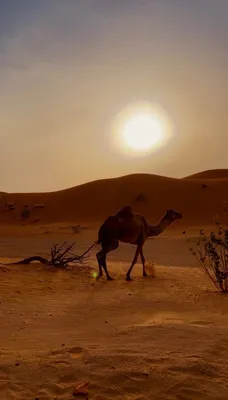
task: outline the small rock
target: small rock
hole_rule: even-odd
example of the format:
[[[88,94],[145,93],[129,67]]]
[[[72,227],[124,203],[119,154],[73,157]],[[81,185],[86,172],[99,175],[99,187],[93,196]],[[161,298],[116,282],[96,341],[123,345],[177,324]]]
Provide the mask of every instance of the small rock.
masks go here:
[[[14,364],[16,365],[14,366],[20,366],[20,363],[18,362]]]

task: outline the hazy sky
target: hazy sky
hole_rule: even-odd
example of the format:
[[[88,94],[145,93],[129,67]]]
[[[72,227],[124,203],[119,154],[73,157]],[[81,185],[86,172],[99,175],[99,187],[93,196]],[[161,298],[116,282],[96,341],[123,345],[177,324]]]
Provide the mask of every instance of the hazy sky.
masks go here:
[[[0,191],[51,191],[76,185],[91,180],[139,172],[144,172],[179,177],[206,169],[228,167],[228,107],[227,84],[228,58],[228,0],[0,0],[0,164],[1,168]],[[175,126],[172,137],[166,146],[146,156],[136,157],[128,155],[113,147],[111,140],[114,133],[110,127],[117,114],[126,106],[137,101],[151,101],[163,108]]]

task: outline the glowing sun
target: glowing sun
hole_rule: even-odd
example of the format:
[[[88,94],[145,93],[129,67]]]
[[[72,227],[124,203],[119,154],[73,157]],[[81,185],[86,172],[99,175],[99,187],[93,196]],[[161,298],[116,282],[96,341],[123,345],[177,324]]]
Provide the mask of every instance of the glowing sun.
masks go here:
[[[162,122],[156,117],[152,114],[148,113],[138,113],[128,119],[125,123],[123,127],[122,133],[125,143],[131,148],[138,151],[142,151],[150,149],[156,146],[162,138],[163,129]]]
[[[112,148],[116,148],[130,157],[133,156],[146,156],[157,151],[161,148],[165,146],[172,137],[174,133],[174,126],[172,120],[158,104],[154,104],[144,101],[146,102],[137,102],[128,105],[117,114],[111,125],[112,135],[110,135],[110,141]]]

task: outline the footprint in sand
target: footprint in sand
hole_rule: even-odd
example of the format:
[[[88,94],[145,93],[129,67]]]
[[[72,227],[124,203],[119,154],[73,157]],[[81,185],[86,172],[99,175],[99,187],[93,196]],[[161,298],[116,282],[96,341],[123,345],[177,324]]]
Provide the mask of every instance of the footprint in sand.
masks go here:
[[[141,371],[137,371],[139,372],[132,372],[129,374],[129,378],[132,380],[139,381],[143,381],[148,378],[149,374],[149,373]]]
[[[194,321],[190,321],[190,325],[193,325],[199,327],[209,327],[213,325],[214,325],[214,323],[209,321],[197,320],[192,320]]]
[[[83,348],[77,347],[72,347],[74,348],[67,349],[68,354],[69,353],[72,358],[80,358],[84,356],[85,352]]]
[[[60,349],[54,350],[49,353],[48,356],[54,358],[56,357],[59,360],[63,358],[69,357],[69,356],[73,358],[82,358],[85,353],[84,349],[80,347],[75,347],[69,348],[63,347]]]

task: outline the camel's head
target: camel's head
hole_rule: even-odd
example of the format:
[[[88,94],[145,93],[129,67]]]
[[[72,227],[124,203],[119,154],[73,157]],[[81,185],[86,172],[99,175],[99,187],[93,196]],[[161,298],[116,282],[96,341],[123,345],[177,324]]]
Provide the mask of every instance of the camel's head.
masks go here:
[[[166,211],[165,218],[170,221],[170,223],[174,222],[174,221],[182,218],[182,214],[171,209],[169,209]]]

